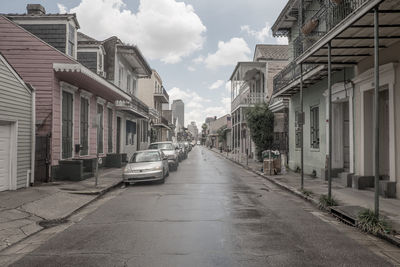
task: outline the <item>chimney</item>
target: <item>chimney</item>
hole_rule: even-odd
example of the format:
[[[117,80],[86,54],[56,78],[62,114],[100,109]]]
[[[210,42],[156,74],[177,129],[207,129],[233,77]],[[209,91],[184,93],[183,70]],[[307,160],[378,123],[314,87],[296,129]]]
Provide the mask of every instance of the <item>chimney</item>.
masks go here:
[[[34,15],[42,15],[46,14],[45,8],[40,4],[28,4],[27,7],[27,14]]]

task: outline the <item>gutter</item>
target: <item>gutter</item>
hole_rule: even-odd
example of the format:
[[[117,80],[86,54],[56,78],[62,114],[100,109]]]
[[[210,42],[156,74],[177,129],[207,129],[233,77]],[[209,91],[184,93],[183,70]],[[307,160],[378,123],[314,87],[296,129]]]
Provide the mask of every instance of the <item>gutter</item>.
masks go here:
[[[35,160],[36,140],[36,92],[34,88],[29,84],[26,84],[31,91],[32,93],[32,97],[31,110],[32,114],[31,115],[31,131],[32,129],[31,136],[31,162],[30,177],[27,177],[27,187],[32,186],[34,182],[35,170]]]

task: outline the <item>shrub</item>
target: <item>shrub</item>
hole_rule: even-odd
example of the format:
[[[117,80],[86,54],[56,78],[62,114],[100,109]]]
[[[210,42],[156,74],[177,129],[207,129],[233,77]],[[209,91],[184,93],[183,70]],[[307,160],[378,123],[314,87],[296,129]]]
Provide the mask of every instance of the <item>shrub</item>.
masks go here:
[[[326,195],[324,194],[320,196],[319,201],[318,207],[322,210],[324,210],[328,208],[329,207],[334,206],[338,206],[338,204],[336,200],[332,197],[330,198]]]
[[[364,209],[358,214],[358,218],[357,225],[362,231],[369,233],[375,234],[380,234],[389,233],[391,230],[391,228],[387,221],[382,217],[377,216],[372,210],[368,209]]]
[[[300,191],[306,196],[309,197],[313,195],[313,192],[310,190],[303,189],[303,190]]]

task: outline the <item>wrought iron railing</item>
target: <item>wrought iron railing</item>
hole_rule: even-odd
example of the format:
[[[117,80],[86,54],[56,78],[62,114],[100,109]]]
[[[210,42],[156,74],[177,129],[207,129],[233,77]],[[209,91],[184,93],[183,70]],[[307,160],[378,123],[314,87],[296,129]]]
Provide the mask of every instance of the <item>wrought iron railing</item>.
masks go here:
[[[359,8],[371,0],[325,0],[318,10],[304,10],[306,18],[302,27],[302,34],[293,41],[294,59],[298,57],[316,42],[324,36],[338,24],[349,17]],[[308,16],[307,14],[313,14]]]
[[[300,78],[300,65],[297,64],[293,61],[288,65],[274,77],[273,82],[273,92],[276,93],[286,86]],[[314,64],[304,64],[303,67],[303,75],[306,74],[312,70],[319,66],[320,65]]]

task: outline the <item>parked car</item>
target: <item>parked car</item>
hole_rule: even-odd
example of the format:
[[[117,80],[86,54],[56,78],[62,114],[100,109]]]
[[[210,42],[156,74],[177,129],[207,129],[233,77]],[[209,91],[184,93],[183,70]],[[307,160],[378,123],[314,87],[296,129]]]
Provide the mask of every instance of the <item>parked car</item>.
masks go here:
[[[201,142],[199,141],[197,141],[197,145],[201,145]]]
[[[126,185],[133,183],[147,181],[159,181],[163,183],[165,182],[165,177],[169,175],[168,158],[162,151],[158,150],[144,150],[135,152],[129,161],[125,168],[123,172],[123,180]]]
[[[176,150],[172,142],[155,142],[157,143],[152,143],[149,145],[149,149],[158,149],[162,151],[168,158],[169,169],[172,171],[176,171],[178,169],[179,161],[178,157],[179,153],[178,150]]]
[[[184,144],[185,148],[187,148],[190,153],[190,151],[191,149],[188,141],[185,141]]]

